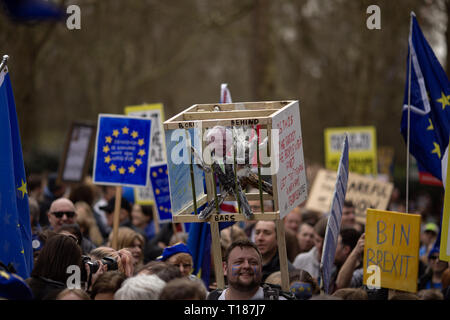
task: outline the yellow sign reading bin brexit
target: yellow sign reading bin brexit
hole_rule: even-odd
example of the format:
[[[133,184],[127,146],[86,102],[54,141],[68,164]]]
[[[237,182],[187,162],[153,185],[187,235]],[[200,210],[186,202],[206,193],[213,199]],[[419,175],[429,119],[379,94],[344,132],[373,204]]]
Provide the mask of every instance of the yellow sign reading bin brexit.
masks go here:
[[[377,153],[376,130],[374,126],[366,126],[364,127],[350,127],[328,128],[324,130],[325,156],[325,164],[327,169],[332,170],[337,170],[340,158],[342,144],[346,133],[348,134],[349,148],[349,171],[352,172],[364,175],[377,175]]]
[[[417,292],[417,287],[419,256],[420,223],[421,219],[420,215],[377,210],[371,209],[367,209],[365,241],[364,252],[364,273],[363,282],[368,286],[387,288],[411,292]]]

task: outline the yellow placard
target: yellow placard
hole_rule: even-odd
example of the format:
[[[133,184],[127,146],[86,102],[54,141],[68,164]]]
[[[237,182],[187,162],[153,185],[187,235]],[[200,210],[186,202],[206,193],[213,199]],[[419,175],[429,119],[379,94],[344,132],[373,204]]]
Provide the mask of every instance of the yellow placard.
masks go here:
[[[450,240],[449,238],[450,234],[449,230],[450,226],[450,190],[449,192],[450,184],[450,171],[449,169],[450,155],[447,160],[447,170],[445,184],[445,188],[444,205],[442,222],[441,229],[440,249],[439,256],[440,260],[450,262]]]
[[[374,126],[367,126],[365,127],[350,127],[326,128],[324,132],[325,154],[325,168],[332,170],[337,170],[340,158],[342,143],[346,133],[348,134],[349,144],[349,171],[365,175],[377,176],[377,153],[376,130]]]
[[[155,103],[153,104],[147,104],[131,106],[126,106],[125,109],[125,114],[128,115],[134,115],[138,114],[139,115],[144,116],[151,110],[159,110],[159,111],[161,115],[161,122],[165,122],[163,104],[161,103]]]
[[[363,280],[365,285],[370,285],[370,277],[378,272],[381,287],[411,292],[417,292],[417,286],[419,259],[420,225],[421,219],[420,215],[368,209],[367,214],[364,253],[364,275]],[[367,271],[373,268],[369,266],[375,266],[378,271],[373,273]]]

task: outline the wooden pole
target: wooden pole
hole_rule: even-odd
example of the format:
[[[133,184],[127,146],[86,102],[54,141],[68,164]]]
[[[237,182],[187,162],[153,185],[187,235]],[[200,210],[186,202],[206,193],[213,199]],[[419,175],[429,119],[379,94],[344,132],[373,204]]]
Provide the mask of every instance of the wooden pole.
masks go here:
[[[155,203],[153,207],[152,214],[153,212],[153,221],[155,229],[155,234],[158,234],[160,230],[159,223],[159,216],[157,210],[159,209],[156,206],[156,200]]]
[[[172,222],[173,233],[177,243],[180,242],[181,242],[181,238],[180,238],[178,233],[177,228],[174,222]]]
[[[116,188],[115,203],[114,213],[113,222],[113,230],[112,247],[113,249],[118,250],[118,231],[120,220],[121,201],[122,195],[122,186],[117,186]]]
[[[285,235],[283,219],[279,219],[275,221],[276,225],[277,234],[278,250],[279,259],[280,263],[281,281],[281,286],[283,291],[289,291],[289,282],[288,263],[288,259],[287,255]]]
[[[222,258],[220,240],[219,223],[215,221],[211,221],[210,224],[211,232],[212,246],[211,250],[213,257],[215,274],[216,278],[217,288],[220,289],[224,289],[225,285],[224,280],[224,276],[222,264]]]

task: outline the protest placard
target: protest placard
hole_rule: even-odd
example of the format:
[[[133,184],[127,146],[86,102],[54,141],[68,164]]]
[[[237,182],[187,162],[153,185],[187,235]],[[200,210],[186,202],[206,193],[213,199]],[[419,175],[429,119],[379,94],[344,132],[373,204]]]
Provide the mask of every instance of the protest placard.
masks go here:
[[[279,166],[277,176],[277,183],[278,205],[280,212],[280,220],[294,209],[305,201],[307,197],[307,188],[304,157],[303,152],[303,143],[300,119],[300,113],[298,103],[295,103],[275,115],[272,120],[272,127],[279,130],[279,155],[276,155],[279,162]]]
[[[134,187],[139,186],[144,187],[148,185],[149,179],[149,152],[151,144],[151,132],[152,120],[148,119],[129,117],[121,115],[105,114],[99,114],[98,120],[94,164],[93,181],[95,184],[110,185],[116,185],[115,206],[113,220],[113,228],[112,247],[118,250],[117,243],[119,220],[119,215],[122,192],[122,186],[127,186]]]
[[[322,257],[321,256],[320,268],[323,281],[322,282],[325,293],[329,294],[332,268],[334,265],[335,254],[341,227],[342,213],[347,187],[349,159],[348,137],[346,135],[344,142],[337,175],[337,179],[335,185],[330,216],[328,220],[323,246]]]
[[[127,116],[147,118],[152,120],[151,137],[150,157],[149,162],[151,166],[160,165],[166,163],[166,155],[164,143],[164,131],[162,125],[164,118],[164,111],[162,103],[156,103],[154,104],[148,104],[133,106],[129,106],[125,107],[125,113]]]
[[[95,140],[95,125],[87,123],[73,122],[70,127],[67,137],[58,172],[58,181],[69,183],[77,183],[82,182],[87,173],[89,157]]]
[[[382,210],[386,210],[388,207],[393,188],[393,183],[382,181],[350,172],[349,175],[347,192],[345,199],[352,201],[355,207],[356,220],[363,223],[365,222],[366,209],[371,208]],[[315,211],[321,213],[326,213],[330,212],[331,203],[336,179],[336,172],[329,170],[321,169],[317,174],[310,192],[310,194],[305,206],[307,210]]]
[[[159,151],[164,149],[159,147],[164,145],[163,141],[161,142],[163,135],[161,128],[161,124],[164,120],[163,105],[159,103],[155,104],[148,104],[125,107],[124,111],[127,116],[131,116],[152,119],[152,143],[150,153],[150,165],[152,165],[152,160],[156,160],[160,162],[165,158],[165,152],[161,155]],[[154,205],[154,196],[151,183],[146,187],[142,187],[134,188],[136,203],[143,205]]]
[[[163,127],[164,115],[163,105],[160,102],[155,104],[147,104],[135,106],[129,106],[125,107],[125,113],[128,115],[152,119],[152,140],[150,152],[150,183],[147,187],[141,188],[135,188],[135,197],[137,203],[147,205],[154,205],[158,217],[154,217],[160,222],[172,222],[168,174],[166,157],[164,133]]]
[[[349,171],[365,175],[377,176],[377,152],[376,131],[375,127],[369,126],[365,127],[350,127],[326,128],[324,132],[325,158],[325,168],[332,170],[337,170],[340,156],[340,149],[345,133],[348,133],[349,145]]]
[[[365,236],[364,259],[363,269],[364,273],[363,282],[367,285],[371,273],[367,271],[369,266],[376,265],[379,273],[380,287],[411,292],[417,292],[417,286],[419,259],[420,227],[421,216],[416,214],[410,214],[378,210],[368,209]]]
[[[150,166],[150,177],[152,188],[153,189],[155,202],[158,214],[158,222],[172,222],[170,192],[168,178],[168,171],[167,164],[156,166]]]
[[[98,120],[96,144],[95,149],[93,183],[108,185],[139,186],[146,186],[148,182],[149,155],[151,128],[151,119],[146,119],[129,117],[118,115],[100,114]]]
[[[450,225],[450,172],[449,167],[450,157],[447,157],[447,166],[445,184],[444,206],[443,210],[442,219],[441,229],[440,248],[439,256],[440,260],[450,262],[450,231],[449,233]]]

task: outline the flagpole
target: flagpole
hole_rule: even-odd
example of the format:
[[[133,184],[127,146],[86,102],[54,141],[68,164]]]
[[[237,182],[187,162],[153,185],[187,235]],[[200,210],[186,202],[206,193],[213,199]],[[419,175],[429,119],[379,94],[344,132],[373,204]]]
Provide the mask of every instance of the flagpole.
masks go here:
[[[410,153],[409,155],[410,149],[410,124],[411,90],[411,77],[412,69],[411,71],[412,51],[411,47],[412,43],[412,28],[413,18],[415,15],[415,13],[411,11],[410,27],[410,31],[408,41],[409,50],[408,83],[408,106],[407,129],[407,157],[406,162],[407,166],[406,181],[406,213],[409,213],[409,171],[410,163],[409,165]]]
[[[0,72],[4,71],[3,70],[7,65],[7,64],[9,57],[8,55],[4,55],[0,64]]]

